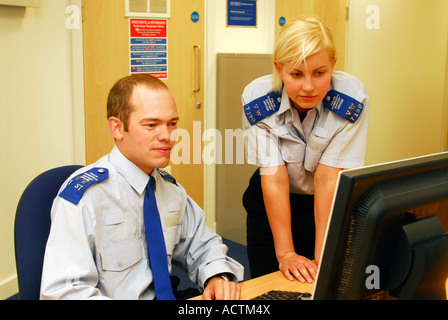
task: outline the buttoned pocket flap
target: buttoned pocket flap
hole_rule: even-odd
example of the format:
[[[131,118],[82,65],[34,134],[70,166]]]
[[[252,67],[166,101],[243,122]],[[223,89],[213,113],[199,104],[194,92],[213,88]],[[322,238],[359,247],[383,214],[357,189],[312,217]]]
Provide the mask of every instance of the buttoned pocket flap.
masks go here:
[[[277,129],[277,133],[279,137],[282,137],[289,134],[289,132],[286,126],[281,126]]]
[[[111,271],[122,271],[130,267],[140,261],[142,257],[142,253],[139,239],[136,238],[117,243],[108,245],[102,248],[100,252],[102,261],[102,266],[104,270]]]
[[[180,202],[178,201],[174,201],[176,202],[169,202],[168,205],[168,211],[171,213],[175,212],[179,212],[180,210]]]
[[[313,132],[315,135],[324,139],[328,138],[329,132],[328,134],[328,129],[321,127],[316,126],[313,130]]]
[[[292,141],[283,139],[281,142],[281,150],[282,158],[285,162],[290,163],[302,163],[304,158],[304,155],[305,145],[301,143],[296,141]]]
[[[110,213],[105,215],[103,219],[104,221],[104,225],[108,226],[109,225],[114,225],[122,223],[126,220],[125,219],[123,212],[117,212],[115,213]]]

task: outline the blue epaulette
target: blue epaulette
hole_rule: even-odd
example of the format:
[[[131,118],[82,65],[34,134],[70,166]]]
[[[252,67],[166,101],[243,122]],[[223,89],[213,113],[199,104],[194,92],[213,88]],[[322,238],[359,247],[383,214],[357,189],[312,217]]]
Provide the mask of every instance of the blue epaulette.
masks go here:
[[[326,108],[334,112],[338,115],[352,123],[356,122],[363,110],[364,104],[349,96],[335,90],[330,90],[327,94],[323,101]]]
[[[256,124],[257,122],[278,111],[280,107],[281,99],[281,94],[276,92],[272,92],[268,94],[256,99],[249,103],[244,106],[244,111],[249,122],[252,125]]]
[[[76,205],[78,204],[87,188],[92,185],[108,179],[109,175],[108,169],[104,168],[100,168],[96,167],[89,170],[76,176],[70,180],[65,188],[59,195],[61,197],[71,202]]]
[[[163,178],[168,181],[173,183],[177,185],[177,183],[174,177],[173,177],[168,173],[167,172],[160,169],[157,169],[157,170],[162,177]]]

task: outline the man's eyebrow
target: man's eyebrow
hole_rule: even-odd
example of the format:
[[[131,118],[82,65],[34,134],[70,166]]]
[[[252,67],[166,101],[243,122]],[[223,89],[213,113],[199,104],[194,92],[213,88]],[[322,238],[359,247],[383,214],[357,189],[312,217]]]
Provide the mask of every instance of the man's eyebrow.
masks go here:
[[[157,118],[145,118],[140,121],[141,122],[159,122],[164,121],[164,120]],[[179,117],[174,117],[167,121],[178,121],[179,119]]]

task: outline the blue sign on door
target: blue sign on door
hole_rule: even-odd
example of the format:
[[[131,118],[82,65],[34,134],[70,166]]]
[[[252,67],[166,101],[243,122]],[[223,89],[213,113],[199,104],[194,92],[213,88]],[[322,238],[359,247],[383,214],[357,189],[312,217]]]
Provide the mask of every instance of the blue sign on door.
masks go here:
[[[196,23],[197,22],[199,21],[199,13],[195,11],[195,13],[194,11],[191,15],[191,18],[192,22]]]
[[[279,24],[280,26],[284,26],[286,23],[286,18],[282,16],[282,17],[279,18]]]
[[[227,26],[250,26],[255,27],[257,24],[257,0],[227,0]]]

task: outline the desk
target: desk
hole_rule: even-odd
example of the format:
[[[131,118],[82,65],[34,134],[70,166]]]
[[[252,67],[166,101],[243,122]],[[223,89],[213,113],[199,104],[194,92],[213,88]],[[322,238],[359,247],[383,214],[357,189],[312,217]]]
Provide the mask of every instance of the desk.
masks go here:
[[[315,282],[311,283],[302,283],[296,280],[290,281],[285,278],[281,271],[277,271],[270,274],[242,282],[240,283],[241,289],[241,300],[249,300],[262,294],[272,290],[279,290],[301,292],[306,292],[313,293]],[[202,300],[202,295],[189,299],[191,300]],[[447,296],[448,298],[448,279],[446,283],[446,288]],[[386,299],[396,299],[391,297],[390,297]]]
[[[290,281],[285,278],[281,271],[277,271],[270,274],[242,282],[240,283],[241,289],[241,300],[249,300],[255,297],[272,290],[277,290],[313,293],[314,283],[302,283],[296,280]],[[190,299],[192,300],[202,300],[202,295],[197,297]]]

